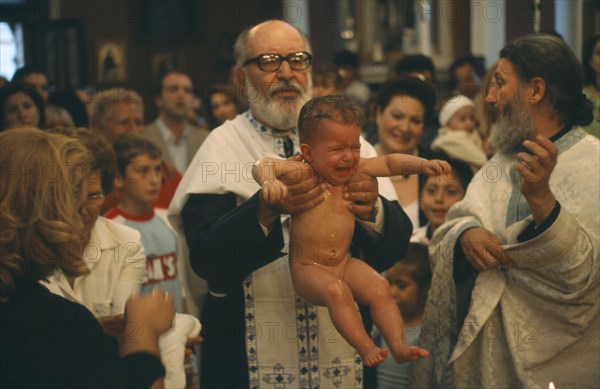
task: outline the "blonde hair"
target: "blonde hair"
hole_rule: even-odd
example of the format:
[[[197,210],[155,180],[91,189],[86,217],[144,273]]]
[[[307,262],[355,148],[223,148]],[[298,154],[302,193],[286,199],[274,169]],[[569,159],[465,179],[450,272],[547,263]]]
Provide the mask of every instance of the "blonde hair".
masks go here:
[[[113,105],[120,103],[132,103],[138,105],[142,118],[143,116],[143,101],[140,95],[135,91],[123,88],[113,88],[101,91],[95,96],[92,102],[92,110],[90,124],[91,128],[98,129],[104,128],[105,124]]]
[[[57,126],[66,127],[74,127],[75,125],[72,117],[68,111],[64,108],[53,104],[48,104],[45,109],[45,128],[52,128]]]
[[[60,268],[67,276],[78,276],[90,271],[82,259],[85,242],[82,233],[83,225],[77,208],[83,200],[85,178],[89,172],[90,155],[88,151],[79,141],[55,134],[49,134],[33,128],[18,128],[0,134],[0,277],[0,299],[6,299],[15,287],[15,280],[21,277],[37,280],[44,279]]]

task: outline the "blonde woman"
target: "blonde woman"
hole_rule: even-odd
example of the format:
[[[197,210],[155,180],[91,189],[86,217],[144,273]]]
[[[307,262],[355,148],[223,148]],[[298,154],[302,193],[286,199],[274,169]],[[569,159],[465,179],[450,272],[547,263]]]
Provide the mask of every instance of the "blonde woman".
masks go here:
[[[70,388],[93,387],[159,387],[165,371],[159,360],[158,336],[171,327],[174,313],[173,299],[159,290],[147,296],[137,296],[129,300],[125,309],[126,336],[119,347],[114,339],[104,334],[96,319],[85,307],[51,293],[38,282],[59,269],[67,276],[79,276],[88,270],[82,259],[85,240],[81,215],[85,199],[84,194],[90,157],[84,146],[76,140],[30,128],[21,128],[0,133],[0,343],[0,387],[53,387]]]

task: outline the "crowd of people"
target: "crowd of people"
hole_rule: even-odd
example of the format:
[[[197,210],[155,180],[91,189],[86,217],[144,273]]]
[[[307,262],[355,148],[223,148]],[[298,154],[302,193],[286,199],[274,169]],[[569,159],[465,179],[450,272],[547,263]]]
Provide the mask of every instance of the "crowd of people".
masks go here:
[[[298,28],[277,19],[246,28],[234,43],[233,85],[216,84],[199,96],[189,75],[180,69],[167,69],[156,82],[154,97],[158,115],[153,121],[144,120],[144,101],[136,90],[115,87],[97,92],[93,99],[77,89],[50,94],[45,72],[29,65],[19,70],[10,83],[0,88],[1,230],[0,297],[0,387],[224,387],[375,387],[379,388],[442,387],[547,387],[551,380],[558,387],[594,388],[600,380],[600,203],[600,34],[586,41],[582,63],[560,38],[545,34],[530,34],[507,44],[487,71],[473,55],[455,59],[450,69],[452,88],[442,91],[430,57],[405,54],[382,85],[368,85],[360,80],[358,55],[345,50],[336,54],[332,63],[314,70],[310,41]]]

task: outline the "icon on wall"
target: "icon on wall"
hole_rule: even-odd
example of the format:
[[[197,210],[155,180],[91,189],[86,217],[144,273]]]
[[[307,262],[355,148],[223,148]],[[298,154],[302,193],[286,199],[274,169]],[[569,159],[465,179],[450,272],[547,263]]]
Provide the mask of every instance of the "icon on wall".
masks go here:
[[[99,83],[106,82],[121,82],[126,81],[127,75],[126,50],[126,45],[125,41],[98,41],[98,49],[97,78]]]

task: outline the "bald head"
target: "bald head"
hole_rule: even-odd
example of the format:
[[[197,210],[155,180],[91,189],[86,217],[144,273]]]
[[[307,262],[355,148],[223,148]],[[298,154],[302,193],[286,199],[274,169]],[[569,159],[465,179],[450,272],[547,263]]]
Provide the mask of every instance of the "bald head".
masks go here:
[[[304,51],[312,52],[308,38],[297,28],[290,24],[280,20],[269,20],[247,28],[239,35],[234,45],[233,55],[238,66],[242,66],[243,62],[248,58],[248,52],[255,48],[256,43],[267,37],[273,38],[274,40],[279,41],[283,39],[287,39],[291,36],[297,36],[302,40],[304,47]]]
[[[261,123],[272,128],[282,130],[289,130],[296,127],[298,114],[302,105],[312,97],[311,62],[310,49],[307,38],[295,27],[278,19],[261,23],[246,30],[240,34],[234,48],[237,65],[235,72],[236,83],[244,88],[252,114]],[[266,57],[275,62],[275,66],[264,68],[258,59]],[[298,62],[292,58],[305,58],[306,62]]]

